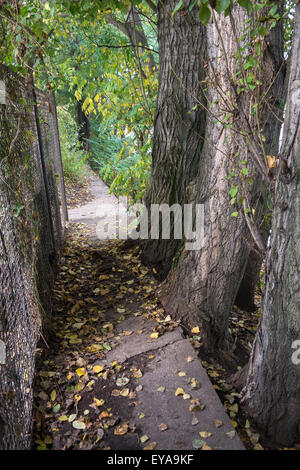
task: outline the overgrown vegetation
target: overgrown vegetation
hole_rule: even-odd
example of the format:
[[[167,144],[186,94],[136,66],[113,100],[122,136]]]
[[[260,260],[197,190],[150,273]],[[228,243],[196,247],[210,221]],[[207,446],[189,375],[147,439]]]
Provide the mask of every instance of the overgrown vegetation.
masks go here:
[[[61,148],[64,171],[65,178],[75,183],[82,183],[84,179],[84,164],[88,156],[86,152],[82,149],[78,140],[78,127],[70,111],[69,107],[61,107],[63,106],[57,108],[59,127]]]

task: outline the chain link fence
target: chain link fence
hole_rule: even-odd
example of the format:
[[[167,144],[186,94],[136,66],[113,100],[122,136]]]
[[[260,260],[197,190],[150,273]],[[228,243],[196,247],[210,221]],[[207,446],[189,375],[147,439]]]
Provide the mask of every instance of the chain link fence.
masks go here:
[[[43,315],[51,311],[51,290],[57,258],[63,242],[65,221],[67,220],[67,213],[55,101],[54,96],[34,89],[30,79],[26,80],[0,64],[0,81],[2,85],[0,109],[0,449],[29,449],[31,442],[32,420],[32,386],[34,377],[36,344],[40,336]]]

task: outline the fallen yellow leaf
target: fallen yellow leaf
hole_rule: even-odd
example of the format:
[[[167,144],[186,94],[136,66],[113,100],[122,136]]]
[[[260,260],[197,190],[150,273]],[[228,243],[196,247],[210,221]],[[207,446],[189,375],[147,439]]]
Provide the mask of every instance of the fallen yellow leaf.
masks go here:
[[[103,405],[105,401],[103,399],[99,399],[95,397],[94,398],[94,404],[96,404],[96,406],[100,406],[99,407]]]
[[[159,334],[158,332],[154,332],[156,333],[152,333],[150,336],[150,338],[154,339],[158,338]]]
[[[96,373],[98,373],[104,370],[104,366],[96,365],[93,367],[93,371]]]
[[[206,442],[205,442],[202,447],[201,450],[203,450],[208,451],[213,449],[208,445],[207,444]]]
[[[150,443],[146,446],[142,449],[144,450],[154,450],[157,444],[156,442],[152,442]]]
[[[81,367],[83,368],[80,368],[76,369],[76,372],[78,376],[81,376],[86,375],[87,372],[85,368]]]
[[[200,330],[198,326],[197,326],[193,328],[192,328],[191,332],[194,333],[200,333]]]
[[[199,434],[201,437],[206,438],[210,437],[212,434],[212,433],[205,431],[200,431]]]
[[[125,435],[128,431],[128,424],[124,424],[122,425],[116,426],[118,427],[114,430],[114,434],[117,435]]]

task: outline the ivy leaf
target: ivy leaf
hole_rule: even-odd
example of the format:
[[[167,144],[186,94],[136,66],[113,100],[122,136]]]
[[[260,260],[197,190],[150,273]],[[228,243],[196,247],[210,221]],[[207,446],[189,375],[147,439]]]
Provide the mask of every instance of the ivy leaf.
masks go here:
[[[211,12],[209,7],[205,5],[204,5],[199,8],[199,18],[202,23],[203,23],[206,27],[209,21],[211,16]]]

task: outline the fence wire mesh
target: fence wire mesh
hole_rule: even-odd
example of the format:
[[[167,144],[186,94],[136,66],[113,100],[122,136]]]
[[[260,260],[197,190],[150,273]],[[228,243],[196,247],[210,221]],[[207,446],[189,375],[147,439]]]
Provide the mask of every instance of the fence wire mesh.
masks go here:
[[[40,335],[43,314],[51,311],[51,290],[57,257],[63,242],[65,221],[67,216],[55,102],[54,96],[43,93],[33,88],[30,81],[19,76],[6,67],[0,64],[0,80],[6,85],[5,104],[0,104],[0,449],[26,449],[30,447],[32,426],[32,387],[34,376],[36,346]]]

